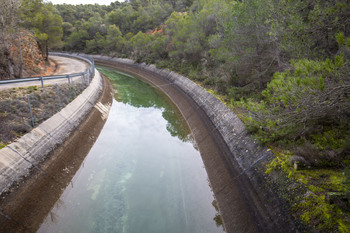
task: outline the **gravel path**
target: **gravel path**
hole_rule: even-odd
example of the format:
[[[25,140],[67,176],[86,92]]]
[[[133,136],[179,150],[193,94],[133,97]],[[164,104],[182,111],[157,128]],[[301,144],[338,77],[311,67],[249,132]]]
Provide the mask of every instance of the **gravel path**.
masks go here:
[[[58,56],[53,56],[51,55],[50,57],[57,65],[56,71],[55,71],[54,75],[64,74],[77,73],[84,72],[88,68],[88,64],[85,62],[84,61],[71,58],[64,57]]]

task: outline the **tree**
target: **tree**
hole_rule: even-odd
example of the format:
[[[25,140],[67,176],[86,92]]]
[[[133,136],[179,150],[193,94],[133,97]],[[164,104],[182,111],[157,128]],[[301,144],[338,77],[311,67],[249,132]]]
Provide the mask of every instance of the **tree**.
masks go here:
[[[350,80],[349,76],[350,68],[350,62],[341,54],[333,60],[329,59],[322,61],[303,59],[292,63],[292,69],[282,72],[278,72],[274,74],[273,78],[262,93],[263,99],[260,103],[249,101],[245,107],[250,111],[250,115],[246,118],[247,124],[249,129],[258,133],[263,140],[271,142],[291,140],[294,141],[302,139],[311,141],[313,144],[313,138],[326,136],[327,140],[338,140],[345,137],[349,137],[350,103],[349,99],[350,87]],[[319,158],[323,156],[326,149],[332,149],[336,150],[336,155],[339,155],[339,149],[343,146],[338,143],[334,143],[333,148],[325,148],[320,144],[314,145],[324,151],[319,153]],[[343,139],[341,142],[345,143]]]
[[[137,17],[137,12],[133,9],[131,5],[129,5],[122,8],[119,8],[107,14],[105,18],[107,23],[107,24],[111,25],[113,24],[119,27],[122,33],[124,34],[128,32],[135,32],[132,27],[133,22]]]
[[[106,47],[107,51],[119,53],[119,54],[123,52],[125,43],[125,39],[122,36],[122,34],[119,28],[120,27],[118,27],[114,25],[110,25],[107,31],[106,43]]]
[[[130,39],[130,45],[132,46],[133,50],[133,56],[137,58],[136,59],[137,61],[150,54],[150,45],[152,41],[150,35],[143,33],[140,31],[134,36]]]
[[[106,38],[101,35],[101,34],[97,32],[94,38],[94,39],[86,41],[86,47],[85,51],[88,53],[99,53],[103,52],[106,48]]]
[[[74,31],[74,27],[71,23],[67,22],[63,22],[62,26],[63,34],[63,41],[66,41],[69,35],[73,33]]]
[[[167,43],[167,38],[166,36],[161,34],[162,33],[156,33],[152,35],[152,43],[151,48],[152,54],[152,58],[156,60],[159,59],[165,59],[168,57],[168,53],[166,49]]]
[[[318,0],[296,1],[292,4],[286,0],[284,1],[279,1],[279,18],[283,18],[285,20],[279,20],[276,16],[274,23],[277,27],[284,28],[280,36],[282,48],[296,58],[308,58],[312,59],[316,57],[321,58],[321,57],[334,56],[338,50],[338,46],[334,36],[338,32],[343,32],[346,36],[350,36],[350,24],[349,20],[350,14],[350,6],[346,0],[336,0],[326,1]]]
[[[13,40],[16,34],[18,39],[19,43],[21,43],[19,31],[18,24],[19,19],[18,14],[21,4],[21,0],[0,0],[1,7],[0,10],[0,30],[2,41],[1,39],[0,56],[0,66],[2,66],[5,73],[1,75],[5,76],[13,77],[15,76],[14,67],[14,62],[11,56],[9,45],[11,40]],[[23,62],[21,58],[21,62],[18,76],[21,76],[22,70],[22,64]]]
[[[95,13],[91,18],[83,24],[83,28],[88,32],[91,38],[92,38],[98,33],[103,36],[106,35],[107,31],[107,30],[102,18],[99,13]]]
[[[42,3],[41,0],[25,0],[26,7],[22,14],[23,21],[23,25],[32,31],[40,44],[42,53],[45,55],[45,59],[48,60],[48,54],[49,48],[59,47],[63,44],[61,40],[63,35],[62,24],[62,18],[57,13],[55,8],[51,3],[45,4]]]
[[[72,23],[78,20],[77,15],[78,13],[76,9],[76,6],[68,4],[63,4],[61,5],[57,5],[55,6],[62,18],[63,22],[67,22]],[[81,20],[80,18],[79,20]]]
[[[86,44],[86,40],[89,40],[90,38],[89,34],[88,33],[85,29],[78,29],[68,36],[68,37],[65,43],[65,49],[72,51],[84,51],[85,49]]]
[[[219,32],[216,37],[212,37],[211,44],[214,45],[211,51],[211,55],[215,58],[229,64],[226,71],[234,78],[234,85],[243,86],[250,84],[262,89],[269,80],[273,72],[277,71],[283,67],[280,58],[280,52],[278,36],[275,32],[272,26],[272,12],[274,12],[274,6],[272,1],[253,0],[251,1],[234,2],[221,10],[220,15],[220,19],[218,23],[219,28]]]

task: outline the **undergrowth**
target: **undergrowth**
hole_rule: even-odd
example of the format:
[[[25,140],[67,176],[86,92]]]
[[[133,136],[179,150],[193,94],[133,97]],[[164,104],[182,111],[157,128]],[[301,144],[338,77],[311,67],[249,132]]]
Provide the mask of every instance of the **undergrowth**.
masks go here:
[[[293,69],[280,73],[276,73],[266,89],[261,93],[249,87],[234,87],[227,85],[226,89],[219,88],[214,76],[207,75],[203,69],[184,63],[166,61],[157,63],[158,68],[166,68],[176,71],[192,80],[212,94],[234,111],[246,125],[248,129],[258,141],[269,146],[276,156],[266,168],[266,173],[270,174],[277,171],[288,180],[288,186],[281,185],[279,195],[287,201],[301,221],[318,232],[350,232],[350,129],[348,88],[349,81],[348,77],[349,61],[343,59],[342,54],[332,60],[318,61],[307,60],[293,61]],[[285,180],[281,176],[279,180]]]
[[[343,169],[315,168],[307,167],[297,168],[290,162],[293,156],[292,152],[276,149],[272,151],[276,157],[267,167],[266,173],[269,174],[276,170],[281,170],[289,179],[303,187],[302,191],[293,192],[293,189],[289,190],[293,194],[288,196],[287,200],[291,205],[292,209],[296,212],[300,219],[306,224],[314,227],[320,232],[350,232],[349,211],[350,204],[347,196],[349,191],[349,187],[347,183],[350,179],[345,176]]]
[[[233,88],[229,91],[232,106],[244,122],[247,128],[258,141],[269,146],[273,150],[275,157],[267,167],[266,173],[270,174],[276,171],[280,171],[293,183],[289,186],[281,188],[280,195],[288,201],[295,212],[304,223],[319,232],[350,232],[350,120],[349,116],[350,100],[348,96],[350,84],[349,75],[350,65],[341,53],[332,60],[318,61],[306,60],[294,61],[291,69],[281,73],[276,73],[266,89],[258,96],[254,93],[242,93],[249,98],[236,98],[242,94]],[[302,188],[294,189],[293,186]]]
[[[79,83],[74,83],[74,90],[71,85],[66,84],[58,86],[59,97],[58,98],[56,86],[46,86],[42,88],[35,86],[15,88],[3,90],[0,93],[0,149],[30,131],[33,127],[28,100],[29,99],[31,108],[33,115],[34,126],[38,125],[53,115],[60,110],[75,98],[79,94],[81,93],[85,86]]]

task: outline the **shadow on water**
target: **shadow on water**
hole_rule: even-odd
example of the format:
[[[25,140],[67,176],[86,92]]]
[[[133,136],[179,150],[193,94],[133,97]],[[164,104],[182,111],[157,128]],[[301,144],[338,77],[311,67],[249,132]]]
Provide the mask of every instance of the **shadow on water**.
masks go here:
[[[102,116],[101,112],[93,108],[90,113],[77,129],[70,135],[69,139],[50,153],[47,159],[37,166],[41,168],[40,170],[34,169],[32,172],[20,185],[16,184],[12,191],[6,195],[1,197],[0,206],[1,206],[0,217],[0,232],[9,232],[13,233],[34,232],[38,229],[45,218],[52,222],[58,221],[59,217],[52,209],[53,205],[59,208],[65,208],[66,201],[59,199],[66,187],[73,188],[71,180],[80,168],[86,156],[92,148],[106,121]],[[99,100],[101,104],[108,105],[112,104],[112,98],[110,86],[108,85],[103,90],[102,94]],[[109,83],[107,79],[103,83]]]

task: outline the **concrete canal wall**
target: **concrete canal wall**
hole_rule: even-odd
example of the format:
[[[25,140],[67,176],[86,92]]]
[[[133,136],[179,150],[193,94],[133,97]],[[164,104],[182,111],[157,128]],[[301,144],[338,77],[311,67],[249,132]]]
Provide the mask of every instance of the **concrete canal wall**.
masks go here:
[[[103,80],[97,71],[95,75],[88,87],[77,97],[69,104],[59,112],[44,122],[22,137],[16,142],[10,144],[0,150],[0,194],[4,194],[22,182],[27,177],[28,177],[33,169],[37,169],[41,172],[45,172],[40,165],[47,158],[50,153],[67,139],[76,128],[80,124],[95,105],[103,89]]]
[[[165,92],[179,108],[190,127],[202,156],[224,223],[227,232],[296,232],[297,228],[286,204],[275,192],[272,186],[267,183],[265,172],[265,165],[273,158],[273,154],[265,147],[258,145],[249,135],[240,119],[218,99],[190,80],[172,71],[157,68],[153,65],[137,64],[130,60],[96,55],[83,55],[94,59],[96,63],[113,67],[144,79]]]

